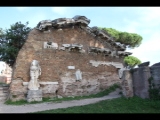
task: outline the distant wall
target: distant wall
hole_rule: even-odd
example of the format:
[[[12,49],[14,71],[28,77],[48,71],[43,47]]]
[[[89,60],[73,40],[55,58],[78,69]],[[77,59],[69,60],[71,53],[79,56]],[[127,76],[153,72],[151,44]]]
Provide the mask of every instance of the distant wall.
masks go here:
[[[160,65],[154,65],[150,67],[151,74],[153,78],[153,82],[155,86],[155,88],[160,88]]]
[[[133,85],[134,95],[138,96],[142,98],[149,98],[149,91],[148,93],[149,85],[148,80],[151,76],[150,72],[150,68],[147,66],[143,66],[145,67],[140,67],[133,70],[132,76],[133,80]]]
[[[123,90],[123,95],[127,97],[131,97],[132,95],[128,95],[127,96],[126,91],[128,92],[131,91],[132,87],[133,89],[133,95],[141,97],[142,98],[149,98],[149,78],[152,77],[153,77],[153,82],[155,86],[155,88],[160,88],[160,63],[157,63],[153,65],[150,67],[149,67],[147,62],[140,64],[138,68],[135,68],[126,73],[126,71],[123,72],[122,84]],[[125,87],[126,86],[128,86],[128,81],[132,81],[129,83],[131,83],[130,85],[130,89]],[[132,77],[126,77],[126,74],[129,74],[127,75]],[[124,85],[123,82],[125,81],[126,81]]]

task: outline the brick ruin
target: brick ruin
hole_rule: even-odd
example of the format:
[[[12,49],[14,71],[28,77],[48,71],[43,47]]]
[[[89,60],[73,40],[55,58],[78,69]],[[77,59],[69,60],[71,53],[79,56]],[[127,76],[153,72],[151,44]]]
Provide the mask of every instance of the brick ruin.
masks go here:
[[[28,90],[27,85],[30,80],[30,76],[29,74],[31,62],[34,60],[38,60],[41,67],[42,74],[39,78],[40,88],[42,91],[44,97],[55,97],[78,96],[87,95],[97,93],[101,91],[106,89],[115,83],[121,83],[118,74],[118,69],[123,68],[123,57],[129,54],[123,48],[120,43],[116,43],[114,40],[110,40],[111,37],[107,34],[101,35],[100,32],[103,33],[103,31],[96,32],[96,33],[88,31],[89,25],[84,26],[81,24],[75,24],[71,26],[57,28],[52,26],[48,25],[47,30],[41,30],[34,28],[28,35],[28,37],[25,43],[19,52],[17,57],[16,62],[13,68],[12,80],[9,91],[10,91],[9,98],[14,101],[22,99],[26,99],[27,91]],[[76,81],[75,73],[78,68],[82,73],[82,80]]]
[[[122,92],[125,97],[130,97],[137,96],[144,99],[149,98],[150,98],[149,91],[151,89],[158,89],[159,92],[160,90],[160,62],[158,63],[153,64],[155,65],[149,66],[149,63],[151,62],[145,62],[138,65],[138,68],[134,68],[130,70],[125,70],[123,71],[122,84]],[[158,93],[159,95],[160,93],[160,92]]]

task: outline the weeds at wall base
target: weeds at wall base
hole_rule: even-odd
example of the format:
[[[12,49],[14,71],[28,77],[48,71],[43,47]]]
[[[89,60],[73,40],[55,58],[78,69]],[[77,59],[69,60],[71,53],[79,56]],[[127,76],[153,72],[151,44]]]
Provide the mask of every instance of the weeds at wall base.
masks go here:
[[[21,100],[15,101],[7,100],[5,103],[5,104],[10,105],[20,105],[29,104],[33,104],[47,102],[59,102],[73,100],[77,100],[91,98],[102,97],[109,94],[110,93],[114,91],[118,88],[122,89],[121,88],[120,85],[116,84],[115,84],[111,86],[107,89],[103,91],[96,94],[92,94],[87,96],[78,96],[70,97],[56,98],[58,97],[52,98],[43,98],[43,100],[41,101],[37,101],[29,102],[28,104],[27,100]]]
[[[148,79],[149,85],[149,91],[148,89],[150,99],[153,100],[160,100],[160,88],[155,88],[155,84],[153,82],[153,77],[151,77]]]

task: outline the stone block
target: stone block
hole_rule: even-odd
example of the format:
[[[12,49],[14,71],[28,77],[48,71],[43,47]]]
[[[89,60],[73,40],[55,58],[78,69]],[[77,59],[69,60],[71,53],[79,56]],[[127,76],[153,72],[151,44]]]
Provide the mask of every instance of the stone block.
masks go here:
[[[47,82],[39,82],[40,85],[52,85],[50,84],[54,85],[57,85],[59,83],[57,82],[49,82],[45,81]],[[25,86],[28,85],[28,82],[23,82],[24,87]]]
[[[49,93],[52,94],[56,94],[56,92],[58,89],[59,85],[49,84],[50,85],[45,85],[42,87],[41,88],[43,94]]]
[[[37,101],[42,101],[42,90],[28,90],[27,96],[27,100],[28,102]]]
[[[145,62],[138,65],[138,67],[142,67],[147,66],[151,63],[148,61],[149,62]]]

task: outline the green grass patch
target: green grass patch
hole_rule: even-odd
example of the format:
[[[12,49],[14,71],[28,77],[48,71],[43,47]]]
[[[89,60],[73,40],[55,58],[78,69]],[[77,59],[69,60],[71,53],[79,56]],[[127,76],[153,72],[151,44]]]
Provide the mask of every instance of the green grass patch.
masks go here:
[[[22,100],[16,101],[7,100],[5,103],[5,104],[10,105],[21,105],[26,104],[27,101],[26,100]]]
[[[18,105],[31,104],[35,104],[44,102],[46,101],[33,101],[29,103],[29,102],[26,101],[28,100],[22,100],[14,101],[8,100],[4,103],[7,105]]]
[[[0,82],[0,86],[1,85],[5,83]]]
[[[14,101],[8,100],[5,102],[5,104],[10,105],[20,105],[29,104],[33,104],[45,102],[60,102],[64,101],[77,100],[83,99],[90,98],[102,97],[109,94],[110,93],[114,91],[118,88],[119,88],[121,87],[117,84],[114,84],[114,85],[103,91],[96,94],[92,94],[87,96],[80,96],[70,97],[56,98],[58,97],[50,98],[43,98],[43,101],[38,102],[38,101],[31,102],[29,103],[25,100]]]
[[[9,87],[9,84],[0,82],[0,87],[4,86],[8,87],[7,86]]]
[[[37,112],[34,113],[160,113],[160,101],[151,100],[147,99],[143,99],[135,96],[136,97],[128,98],[128,99],[123,97],[119,98],[112,99],[110,100],[106,100],[93,104],[86,105],[82,106],[78,106],[66,108],[62,108],[53,110],[49,110]]]
[[[6,83],[0,82],[0,86],[7,85]]]

